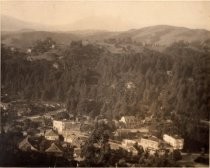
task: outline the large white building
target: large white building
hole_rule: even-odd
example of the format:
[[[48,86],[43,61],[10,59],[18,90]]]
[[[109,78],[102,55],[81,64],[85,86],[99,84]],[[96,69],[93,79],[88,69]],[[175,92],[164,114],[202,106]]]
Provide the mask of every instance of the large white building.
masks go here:
[[[181,149],[179,150],[183,149],[184,141],[184,139],[177,136],[178,135],[174,136],[171,136],[167,134],[164,134],[163,136],[163,140],[167,143],[171,145],[174,149]]]
[[[65,131],[67,130],[78,131],[80,130],[80,126],[81,124],[77,122],[66,120],[54,120],[53,123],[53,129],[55,130],[60,134],[61,134]]]
[[[150,138],[141,138],[141,140],[138,144],[142,146],[144,150],[158,150],[159,148],[160,140],[158,138],[152,137],[148,137]]]

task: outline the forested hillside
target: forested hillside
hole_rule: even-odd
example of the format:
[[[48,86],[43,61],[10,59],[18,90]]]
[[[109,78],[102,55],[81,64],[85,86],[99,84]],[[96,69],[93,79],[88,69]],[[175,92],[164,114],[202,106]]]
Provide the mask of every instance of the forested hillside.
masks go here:
[[[84,45],[80,42],[75,41],[64,49],[56,50],[57,57],[54,61],[41,60],[29,61],[26,59],[28,55],[18,50],[12,51],[6,46],[2,44],[2,60],[1,71],[2,91],[9,95],[24,99],[37,99],[66,102],[69,113],[76,114],[85,114],[94,117],[102,113],[109,118],[117,118],[123,115],[135,115],[140,117],[151,116],[160,120],[168,119],[172,119],[177,122],[182,134],[191,134],[195,127],[194,123],[199,122],[200,119],[209,120],[209,103],[210,99],[209,90],[209,83],[208,79],[210,59],[209,50],[209,40],[198,44],[193,43],[177,42],[168,47],[162,52],[158,52],[142,46],[141,52],[137,52],[130,50],[117,54],[111,53],[106,47],[95,44]],[[58,58],[62,56],[62,59]]]

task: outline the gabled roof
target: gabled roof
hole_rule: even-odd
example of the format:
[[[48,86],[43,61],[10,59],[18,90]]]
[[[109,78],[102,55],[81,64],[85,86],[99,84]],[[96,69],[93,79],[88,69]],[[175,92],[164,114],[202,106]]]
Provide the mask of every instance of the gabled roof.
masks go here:
[[[45,136],[59,136],[52,130],[47,130],[45,134]]]
[[[20,149],[27,150],[28,147],[33,150],[39,151],[38,150],[38,149],[33,146],[29,140],[29,137],[28,136],[20,142],[18,146],[19,148]]]
[[[28,144],[26,145],[31,145],[28,140],[28,136],[20,142],[18,146],[20,147],[18,148],[22,148],[24,145]]]
[[[49,148],[44,151],[47,152],[58,153],[62,153],[63,152],[63,148],[58,144],[54,143],[52,143]]]

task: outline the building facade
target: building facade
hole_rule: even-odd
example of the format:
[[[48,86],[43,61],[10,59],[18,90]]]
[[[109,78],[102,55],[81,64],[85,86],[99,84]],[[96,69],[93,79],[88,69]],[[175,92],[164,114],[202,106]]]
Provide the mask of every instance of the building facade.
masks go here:
[[[167,143],[173,147],[173,149],[179,149],[179,150],[183,149],[184,143],[184,139],[180,137],[176,136],[171,136],[167,134],[164,134],[163,136],[163,140]]]
[[[158,150],[159,148],[159,140],[156,138],[151,138],[153,137],[149,138],[141,138],[141,140],[138,144],[142,146],[144,150]]]
[[[67,130],[76,131],[80,131],[80,126],[82,125],[78,122],[71,121],[65,120],[61,120],[57,121],[59,120],[54,120],[53,123],[53,129],[55,130],[60,134],[61,134],[65,131]]]
[[[135,128],[139,127],[140,123],[140,119],[139,121],[135,116],[122,116],[124,117],[120,117],[122,118],[118,121],[124,123],[125,127],[128,128]]]

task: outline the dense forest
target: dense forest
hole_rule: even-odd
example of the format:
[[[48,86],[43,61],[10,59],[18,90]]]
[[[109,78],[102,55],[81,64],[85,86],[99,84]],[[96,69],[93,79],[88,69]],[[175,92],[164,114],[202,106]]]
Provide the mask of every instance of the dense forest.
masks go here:
[[[160,52],[141,45],[141,52],[129,49],[121,53],[113,53],[104,46],[97,44],[90,44],[84,45],[79,41],[75,41],[61,49],[57,50],[56,59],[52,61],[43,60],[27,61],[28,55],[20,50],[13,51],[8,47],[2,44],[1,47],[1,72],[2,92],[22,99],[38,99],[52,101],[66,102],[69,113],[76,114],[85,114],[92,117],[103,114],[109,118],[118,118],[123,115],[135,115],[139,117],[152,116],[160,120],[171,119],[178,124],[180,133],[184,135],[195,136],[201,135],[190,134],[197,129],[196,124],[201,120],[209,120],[209,105],[210,101],[209,82],[209,67],[210,63],[209,44],[209,40],[202,43],[187,43],[182,41],[174,43]],[[48,52],[45,48],[38,48],[44,46],[46,41],[39,45],[40,41],[34,45],[34,50],[41,53]]]

